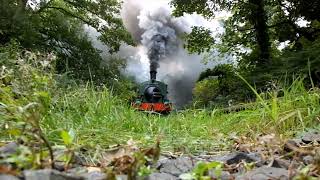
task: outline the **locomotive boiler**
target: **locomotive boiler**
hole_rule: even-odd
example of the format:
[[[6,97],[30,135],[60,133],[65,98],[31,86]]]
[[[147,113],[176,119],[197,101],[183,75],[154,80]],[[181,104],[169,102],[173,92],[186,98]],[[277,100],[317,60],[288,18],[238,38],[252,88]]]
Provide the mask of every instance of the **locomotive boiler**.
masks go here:
[[[142,111],[157,112],[155,113],[167,114],[171,112],[172,110],[172,102],[171,104],[168,98],[167,84],[164,83],[156,80],[156,76],[157,72],[155,71],[151,71],[150,74],[150,80],[142,83],[139,86],[138,91],[138,95],[136,99],[132,104],[133,107],[138,110]]]

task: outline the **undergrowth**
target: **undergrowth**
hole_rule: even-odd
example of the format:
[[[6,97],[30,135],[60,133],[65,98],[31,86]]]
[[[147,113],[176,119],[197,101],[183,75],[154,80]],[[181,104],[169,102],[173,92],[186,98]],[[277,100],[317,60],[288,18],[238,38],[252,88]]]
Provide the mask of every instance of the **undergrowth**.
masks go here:
[[[98,89],[91,84],[66,87],[60,87],[50,67],[54,62],[52,53],[47,55],[25,51],[19,52],[19,48],[9,47],[0,50],[1,62],[6,65],[1,67],[0,86],[0,125],[3,130],[0,134],[0,141],[7,141],[26,138],[32,139],[36,142],[41,142],[47,147],[47,139],[52,144],[64,144],[61,132],[73,132],[73,143],[79,147],[88,147],[94,149],[104,149],[116,144],[124,144],[131,139],[141,146],[149,146],[154,143],[157,138],[161,138],[161,146],[163,151],[191,153],[198,152],[224,150],[229,148],[232,141],[227,137],[236,136],[254,137],[260,134],[274,133],[283,137],[289,137],[298,132],[304,131],[310,128],[319,128],[320,101],[319,88],[306,89],[303,82],[305,78],[298,78],[290,85],[278,85],[272,90],[259,95],[252,86],[248,85],[256,94],[258,100],[248,106],[244,105],[244,109],[237,112],[224,109],[190,109],[182,111],[175,111],[166,116],[138,112],[131,108],[128,102],[115,93],[117,89],[102,87]],[[12,53],[7,49],[13,49]],[[126,90],[121,93],[126,94]]]
[[[279,88],[264,94],[257,94],[258,98],[257,102],[246,109],[238,112],[225,112],[219,109],[210,110],[206,109],[191,109],[179,112],[174,112],[168,116],[164,116],[137,112],[124,102],[117,98],[107,87],[98,92],[94,90],[89,86],[75,89],[66,93],[55,100],[49,113],[43,118],[42,125],[47,134],[52,140],[59,139],[59,132],[64,129],[68,130],[72,129],[76,132],[77,138],[77,143],[93,147],[97,146],[106,147],[110,145],[126,143],[130,138],[138,142],[143,146],[153,144],[155,140],[159,135],[162,139],[162,147],[164,150],[188,152],[203,151],[214,151],[228,148],[229,142],[227,137],[235,135],[253,137],[260,134],[274,133],[286,137],[292,136],[296,133],[312,128],[318,128],[320,109],[319,101],[320,99],[319,89],[314,88],[310,90],[305,89],[303,83],[303,78],[298,78],[288,87]]]

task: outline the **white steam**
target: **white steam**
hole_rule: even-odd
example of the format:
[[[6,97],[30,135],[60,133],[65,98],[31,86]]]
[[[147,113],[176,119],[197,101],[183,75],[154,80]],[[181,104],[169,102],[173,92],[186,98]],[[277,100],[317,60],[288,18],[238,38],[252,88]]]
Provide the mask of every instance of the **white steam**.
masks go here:
[[[152,51],[155,46],[160,49],[164,49],[164,53],[160,50],[161,57],[156,62],[158,73],[157,80],[163,81],[168,84],[169,92],[169,98],[177,107],[181,107],[189,103],[192,99],[192,90],[197,79],[200,73],[207,68],[212,68],[219,63],[225,63],[231,59],[226,59],[222,62],[217,62],[211,61],[205,65],[200,61],[204,58],[199,55],[190,55],[183,47],[183,42],[179,37],[185,32],[190,34],[192,26],[204,26],[209,28],[217,34],[223,32],[223,27],[220,25],[218,20],[208,22],[202,17],[198,15],[188,15],[178,18],[171,17],[171,10],[168,4],[164,1],[147,1],[125,0],[123,5],[122,16],[125,26],[132,35],[139,45],[138,47],[133,47],[125,45],[121,46],[120,55],[127,59],[128,65],[126,71],[127,74],[135,77],[138,82],[149,80],[150,63],[152,69],[153,60]],[[154,40],[157,35],[164,38],[165,44],[160,40]]]

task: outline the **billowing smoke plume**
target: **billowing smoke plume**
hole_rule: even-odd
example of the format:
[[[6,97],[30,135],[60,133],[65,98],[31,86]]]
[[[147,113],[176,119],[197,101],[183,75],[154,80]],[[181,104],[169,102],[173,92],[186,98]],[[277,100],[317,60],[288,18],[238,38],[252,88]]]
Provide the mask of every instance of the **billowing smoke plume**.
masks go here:
[[[148,52],[148,56],[150,63],[150,72],[156,73],[159,66],[160,60],[164,59],[172,54],[177,51],[179,45],[177,39],[176,31],[170,23],[170,16],[167,11],[167,10],[163,8],[159,8],[158,11],[154,11],[152,14],[147,11],[145,12],[141,12],[140,16],[138,16],[139,20],[139,26],[143,31],[142,38],[141,42],[143,46],[147,48]],[[162,14],[166,12],[168,14]],[[154,76],[150,78],[155,78]]]
[[[149,48],[148,55],[150,62],[150,72],[153,73],[156,73],[158,68],[159,68],[159,61],[165,57],[166,49],[166,38],[162,35],[159,34],[152,37]],[[152,77],[154,75],[152,74],[151,74],[151,79],[156,79],[156,76]]]
[[[149,79],[148,74],[149,71],[158,71],[158,79],[168,84],[170,100],[178,107],[185,105],[192,100],[192,90],[199,75],[204,69],[209,67],[212,68],[216,63],[212,62],[206,65],[201,62],[202,56],[189,54],[184,50],[182,45],[183,43],[179,37],[185,32],[187,33],[191,32],[191,27],[197,25],[206,26],[204,18],[196,15],[191,15],[178,18],[173,18],[171,15],[171,10],[167,3],[161,3],[149,0],[145,1],[125,0],[123,5],[122,16],[125,25],[139,45],[137,48],[123,45],[119,54],[126,55],[122,57],[129,59],[128,60],[127,74],[135,76],[138,81],[145,81]],[[128,55],[129,50],[131,54],[135,48],[135,54]]]

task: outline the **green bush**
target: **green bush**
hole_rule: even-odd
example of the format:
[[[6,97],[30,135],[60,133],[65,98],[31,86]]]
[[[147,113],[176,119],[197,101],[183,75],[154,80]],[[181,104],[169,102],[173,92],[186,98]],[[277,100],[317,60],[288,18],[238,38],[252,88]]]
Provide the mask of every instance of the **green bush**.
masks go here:
[[[208,69],[200,75],[199,79],[195,87],[194,92],[194,98],[196,101],[196,105],[202,106],[226,106],[237,103],[246,101],[250,101],[254,99],[252,95],[253,94],[249,89],[247,85],[237,76],[238,70],[233,65],[227,64],[222,64],[224,65],[219,65],[212,69]]]
[[[56,84],[53,75],[55,58],[55,54],[49,53],[33,52],[20,48],[16,42],[11,42],[9,45],[0,47],[0,61],[2,65],[0,73],[0,126],[2,130],[0,133],[1,140],[7,140],[19,142],[23,145],[19,149],[18,154],[14,154],[9,158],[1,161],[7,163],[11,163],[23,169],[32,168],[38,168],[42,165],[41,161],[45,159],[49,159],[53,160],[52,151],[51,147],[47,139],[42,130],[41,123],[43,117],[47,114],[51,107],[52,99],[52,94],[55,90]]]
[[[197,83],[194,89],[193,88],[194,103],[196,106],[197,107],[204,107],[208,105],[214,101],[217,96],[219,96],[220,91],[219,82],[217,79],[213,79],[213,78],[211,79],[205,79]]]
[[[43,167],[43,162],[53,162],[52,149],[53,142],[57,142],[60,144],[66,144],[61,141],[61,132],[65,132],[66,127],[61,126],[54,130],[46,120],[49,119],[60,125],[64,119],[68,124],[72,120],[67,118],[71,115],[79,120],[86,116],[86,113],[90,113],[104,117],[112,108],[127,109],[123,102],[131,98],[133,94],[131,81],[121,77],[109,80],[110,85],[95,86],[93,82],[77,84],[77,82],[62,86],[60,85],[74,80],[55,74],[55,68],[56,56],[51,53],[29,51],[20,47],[19,44],[13,41],[5,46],[0,47],[0,60],[1,64],[0,75],[0,127],[2,130],[0,133],[0,141],[11,141],[20,142],[24,151],[9,158],[0,161],[0,163],[12,163],[17,165],[22,169],[38,168]],[[53,131],[57,132],[58,136],[49,140],[46,135],[50,135]],[[61,111],[63,117],[57,117],[55,113]],[[64,101],[67,99],[71,99],[71,101]],[[94,102],[97,106],[92,106]]]
[[[292,74],[301,75],[308,78],[305,79],[305,82],[308,87],[312,87],[312,84],[318,87],[320,87],[320,69],[319,71],[320,63],[320,38],[313,42],[307,40],[303,38],[302,37],[300,41],[303,47],[301,50],[297,51],[285,51],[282,57],[280,66],[275,67],[274,70],[275,69],[279,72],[284,71],[284,69],[288,71],[289,74]],[[312,80],[313,82],[310,81]]]
[[[56,82],[54,81],[52,71],[54,71],[54,67],[55,55],[50,53],[31,52],[29,51],[20,49],[18,44],[12,41],[8,46],[0,47],[0,61],[2,65],[0,77],[0,100],[1,106],[0,113],[1,117],[0,122],[0,126],[5,127],[2,135],[6,135],[8,137],[14,134],[19,136],[23,133],[21,128],[27,126],[37,126],[42,115],[46,113],[50,107],[51,101],[51,92],[54,92]]]

